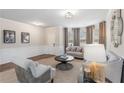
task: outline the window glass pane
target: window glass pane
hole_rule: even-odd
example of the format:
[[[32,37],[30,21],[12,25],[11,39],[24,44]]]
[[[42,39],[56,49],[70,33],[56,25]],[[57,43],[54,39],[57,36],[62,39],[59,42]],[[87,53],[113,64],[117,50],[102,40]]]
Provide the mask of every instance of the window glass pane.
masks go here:
[[[93,32],[93,43],[99,43],[99,24],[96,24],[94,29]]]
[[[80,31],[80,46],[84,45],[85,43],[86,45],[86,28],[81,28]]]
[[[71,27],[70,29],[69,27],[68,32],[68,46],[73,46],[74,40],[74,33]]]

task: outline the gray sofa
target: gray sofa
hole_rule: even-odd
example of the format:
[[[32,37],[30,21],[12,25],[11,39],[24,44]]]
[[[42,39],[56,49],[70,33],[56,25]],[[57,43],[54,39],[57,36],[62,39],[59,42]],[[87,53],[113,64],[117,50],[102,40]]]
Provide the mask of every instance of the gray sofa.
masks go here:
[[[69,55],[70,55],[77,58],[83,58],[83,47],[79,46],[70,46],[66,48],[66,54]]]

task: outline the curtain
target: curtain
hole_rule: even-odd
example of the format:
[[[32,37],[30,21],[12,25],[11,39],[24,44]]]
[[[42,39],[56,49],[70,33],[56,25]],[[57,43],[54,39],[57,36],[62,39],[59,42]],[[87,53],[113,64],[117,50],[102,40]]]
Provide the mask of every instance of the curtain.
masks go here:
[[[72,30],[74,33],[74,46],[80,46],[80,28],[72,28]]]
[[[66,47],[68,47],[68,28],[64,28],[64,51],[66,54]]]
[[[100,44],[104,44],[106,48],[106,22],[104,21],[100,23],[99,24],[99,42]]]
[[[86,27],[87,31],[86,29],[86,43],[88,44],[92,44],[93,40],[93,30],[94,26],[95,25]]]

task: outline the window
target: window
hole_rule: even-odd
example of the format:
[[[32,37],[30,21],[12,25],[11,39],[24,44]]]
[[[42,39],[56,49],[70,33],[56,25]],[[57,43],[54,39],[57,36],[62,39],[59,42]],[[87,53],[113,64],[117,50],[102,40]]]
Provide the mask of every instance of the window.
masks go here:
[[[68,46],[73,46],[74,42],[74,33],[72,29],[73,28],[68,28]]]
[[[86,28],[81,28],[80,31],[80,46],[81,46],[86,43]]]
[[[99,43],[99,24],[96,24],[93,30],[93,43]]]

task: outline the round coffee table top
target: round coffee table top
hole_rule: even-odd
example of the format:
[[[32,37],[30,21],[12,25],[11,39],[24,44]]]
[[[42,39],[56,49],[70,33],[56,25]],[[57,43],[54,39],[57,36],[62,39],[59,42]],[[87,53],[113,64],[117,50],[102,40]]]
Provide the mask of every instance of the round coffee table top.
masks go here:
[[[56,55],[55,60],[62,62],[68,62],[74,60],[74,57],[69,55],[63,56],[65,55],[59,55],[61,56],[57,56]]]
[[[62,70],[64,71],[69,70],[73,68],[73,65],[67,62],[73,61],[74,59],[74,57],[69,55],[63,55],[59,56],[56,56],[55,59],[57,61],[62,62],[56,65],[56,67],[57,69]]]

